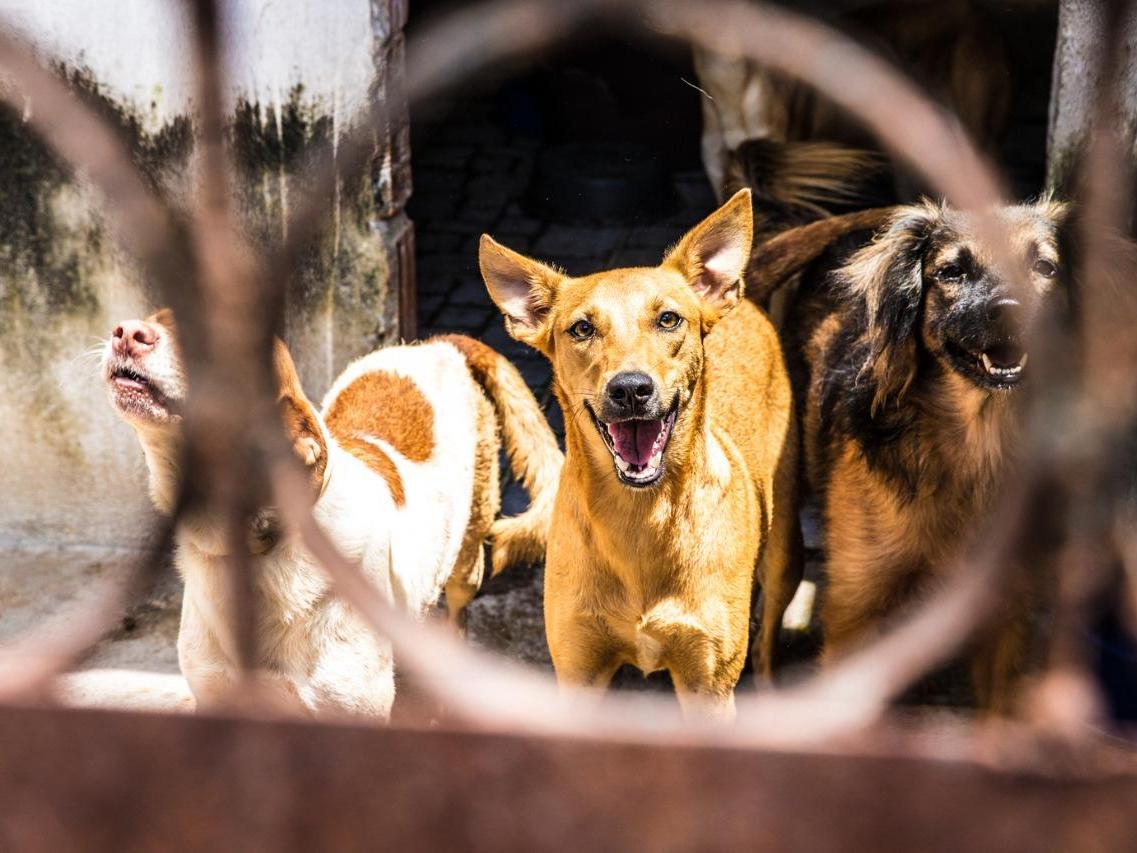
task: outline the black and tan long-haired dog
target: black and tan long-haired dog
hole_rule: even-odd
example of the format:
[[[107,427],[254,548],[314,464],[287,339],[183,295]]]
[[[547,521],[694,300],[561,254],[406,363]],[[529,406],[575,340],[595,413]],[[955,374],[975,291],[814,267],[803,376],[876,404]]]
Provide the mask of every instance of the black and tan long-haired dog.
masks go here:
[[[962,213],[932,202],[895,208],[877,234],[831,274],[806,275],[786,323],[787,349],[803,406],[805,453],[810,484],[822,503],[826,524],[828,585],[821,615],[828,656],[838,655],[869,636],[902,605],[934,586],[951,567],[953,556],[985,517],[1019,449],[1017,390],[1028,377],[1028,355],[1023,336],[1034,315],[1048,303],[1061,312],[1067,303],[1066,276],[1059,247],[1068,209],[1058,203],[1045,201],[1001,209],[1015,255],[1025,261],[1027,282],[1014,289],[975,236],[973,222]],[[974,647],[972,676],[978,702],[986,708],[1008,710],[1016,679],[1028,658],[1035,580],[1025,578],[1008,594],[1000,625]]]

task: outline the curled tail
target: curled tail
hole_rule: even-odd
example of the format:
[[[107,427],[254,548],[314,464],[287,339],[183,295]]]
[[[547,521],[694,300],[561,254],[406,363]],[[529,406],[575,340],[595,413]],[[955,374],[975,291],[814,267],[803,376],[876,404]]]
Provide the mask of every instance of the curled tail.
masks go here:
[[[766,139],[748,139],[728,155],[727,194],[746,187],[752,190],[755,219],[755,242],[767,239],[779,231],[831,215],[889,202],[892,196],[891,187],[884,184],[888,177],[883,157],[874,152],[825,141],[783,142]]]
[[[510,465],[514,475],[524,486],[530,497],[530,507],[520,515],[497,519],[491,529],[492,570],[495,575],[511,564],[543,560],[564,457],[539,405],[520,374],[508,359],[479,341],[461,335],[445,335],[438,339],[455,347],[464,357],[474,378],[484,390],[496,411]]]
[[[745,274],[746,296],[760,305],[764,305],[779,288],[830,248],[851,235],[875,231],[887,222],[898,208],[882,207],[827,218],[781,232],[767,241],[753,246],[748,267]]]

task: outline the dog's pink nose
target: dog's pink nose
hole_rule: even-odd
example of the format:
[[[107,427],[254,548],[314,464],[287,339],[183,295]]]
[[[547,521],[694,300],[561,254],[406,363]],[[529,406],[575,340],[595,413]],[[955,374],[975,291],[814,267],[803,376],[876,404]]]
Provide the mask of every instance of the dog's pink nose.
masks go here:
[[[125,355],[137,355],[147,352],[153,348],[158,338],[158,332],[157,328],[140,320],[130,320],[122,323],[116,327],[112,335],[112,344],[115,351]]]

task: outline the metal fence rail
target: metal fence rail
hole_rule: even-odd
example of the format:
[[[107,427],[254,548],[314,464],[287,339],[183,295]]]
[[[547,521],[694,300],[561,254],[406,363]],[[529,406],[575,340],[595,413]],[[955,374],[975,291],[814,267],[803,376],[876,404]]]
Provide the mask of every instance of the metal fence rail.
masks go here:
[[[258,506],[275,505],[332,578],[336,592],[394,645],[400,668],[444,705],[451,733],[374,732],[328,725],[301,735],[295,724],[135,717],[27,709],[46,702],[46,684],[102,636],[169,545],[176,517],[154,535],[155,548],[114,580],[66,634],[32,635],[0,655],[0,799],[17,796],[12,767],[25,767],[30,791],[49,797],[88,796],[96,783],[83,763],[113,760],[101,745],[114,745],[134,783],[104,797],[166,785],[168,803],[195,797],[202,769],[191,757],[199,747],[226,768],[212,807],[234,805],[257,784],[276,785],[298,797],[313,792],[306,772],[336,773],[332,755],[362,788],[336,787],[362,809],[391,784],[368,781],[368,765],[351,755],[375,756],[376,774],[422,760],[434,770],[414,784],[460,800],[474,782],[464,770],[450,777],[449,755],[485,762],[485,798],[513,795],[516,823],[534,844],[554,841],[533,827],[539,796],[561,784],[612,825],[600,796],[617,792],[605,783],[588,796],[587,779],[620,779],[619,761],[642,762],[647,787],[633,797],[665,814],[660,847],[679,847],[683,840],[748,843],[740,828],[787,826],[798,795],[830,826],[824,837],[866,840],[853,808],[873,809],[874,798],[943,792],[941,816],[926,808],[896,831],[910,834],[919,816],[944,827],[956,817],[954,840],[970,839],[967,815],[1008,815],[1040,839],[1061,818],[1080,827],[1068,842],[1129,841],[1137,764],[1097,733],[1099,704],[1079,631],[1093,593],[1137,570],[1128,504],[1114,462],[1137,434],[1135,300],[1115,298],[1137,273],[1128,244],[1108,235],[1128,205],[1128,164],[1113,132],[1120,25],[1104,49],[1099,131],[1087,155],[1082,199],[1081,325],[1073,337],[1051,334],[1039,341],[1042,391],[1028,413],[1024,470],[1009,482],[998,511],[960,558],[950,585],[873,645],[799,685],[739,698],[737,720],[729,726],[679,718],[672,703],[648,696],[611,695],[601,703],[559,693],[549,678],[476,652],[439,627],[415,622],[387,604],[321,532],[310,515],[304,475],[288,449],[275,406],[269,354],[289,272],[320,226],[319,210],[339,181],[368,168],[374,131],[384,122],[384,103],[373,103],[334,152],[321,149],[311,192],[291,213],[283,245],[265,252],[243,242],[236,227],[221,100],[219,11],[214,0],[191,1],[195,37],[198,187],[190,212],[174,210],[151,190],[115,133],[0,26],[0,94],[11,108],[33,99],[32,125],[71,167],[102,192],[118,238],[177,314],[194,405],[184,417],[188,457],[177,512],[204,510],[231,519],[229,573],[236,632],[247,673],[256,659],[250,574],[242,523]],[[955,205],[976,214],[986,243],[1016,269],[991,208],[1005,200],[1004,182],[954,122],[888,65],[835,30],[782,9],[738,0],[489,0],[450,16],[409,44],[405,94],[412,106],[478,72],[552,46],[599,22],[653,38],[674,39],[759,62],[812,85],[864,122],[887,147]],[[1061,552],[1031,556],[1061,570],[1054,653],[1023,723],[965,726],[930,745],[887,715],[889,703],[996,617],[993,594],[1012,558],[1030,545],[1044,505],[1048,522],[1069,532]],[[413,841],[415,826],[427,841],[454,840],[462,827],[488,846],[510,828],[501,810],[468,807],[462,826],[424,828],[424,821],[401,814],[405,801],[379,802],[368,816],[345,817],[351,804],[313,795],[323,828],[335,839],[337,822]],[[744,785],[774,798],[760,802],[736,791],[731,808],[754,810],[746,823],[709,821],[674,792],[681,787],[702,805]],[[35,731],[54,761],[73,748],[76,777],[49,783],[16,734]],[[270,743],[279,763],[256,775],[250,752],[218,753],[238,736]],[[860,774],[867,793],[858,806],[834,801],[816,787],[829,768],[833,786]],[[1012,782],[1021,773],[1053,780],[1017,799]],[[786,794],[756,770],[759,759],[786,776]],[[875,787],[896,774],[917,786],[906,791]],[[29,812],[3,828],[27,838]],[[192,811],[182,809],[163,826],[189,827]],[[253,701],[234,697],[234,708],[265,714]],[[309,737],[329,751],[314,758],[302,744]],[[101,840],[123,840],[107,817]],[[814,759],[773,754],[785,748],[814,753]],[[1116,24],[1130,4],[1109,3]],[[209,840],[237,841],[219,825]],[[1076,354],[1084,369],[1061,369]]]

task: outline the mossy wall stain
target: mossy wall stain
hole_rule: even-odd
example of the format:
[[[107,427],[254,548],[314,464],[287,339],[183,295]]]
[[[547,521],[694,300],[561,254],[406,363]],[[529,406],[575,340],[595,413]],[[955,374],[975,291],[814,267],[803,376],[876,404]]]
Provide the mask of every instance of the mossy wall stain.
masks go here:
[[[103,218],[97,194],[80,184],[31,131],[18,112],[0,108],[0,372],[0,416],[21,422],[21,436],[0,473],[0,540],[42,540],[123,544],[142,535],[147,508],[140,454],[132,434],[116,418],[105,400],[92,349],[117,320],[156,308],[154,290],[117,246]],[[329,203],[322,233],[288,283],[287,334],[309,393],[319,397],[348,360],[395,338],[398,296],[390,286],[392,254],[376,211],[374,188],[367,178],[340,190],[335,205]],[[311,143],[328,140],[335,129],[330,105],[318,103],[297,86],[279,106],[239,101],[231,118],[229,139],[234,156],[236,197],[246,235],[255,245],[276,246],[283,236],[290,198],[302,199],[310,183]],[[183,115],[154,128],[152,117],[113,101],[83,69],[58,69],[129,144],[134,160],[153,188],[183,209],[189,194],[193,147],[193,120]]]

